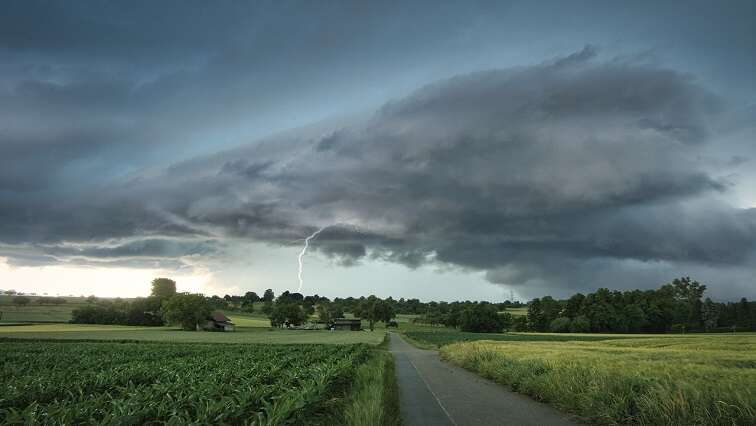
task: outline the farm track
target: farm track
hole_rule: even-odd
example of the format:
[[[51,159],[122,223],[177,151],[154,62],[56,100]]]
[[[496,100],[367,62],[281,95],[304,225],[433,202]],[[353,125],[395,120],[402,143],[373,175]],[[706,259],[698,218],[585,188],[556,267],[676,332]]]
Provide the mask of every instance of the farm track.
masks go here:
[[[437,351],[418,349],[408,343],[397,333],[390,333],[390,351],[395,356],[396,371],[400,394],[400,405],[403,422],[406,426],[437,425],[454,425],[458,426],[475,425],[521,425],[546,426],[577,425],[566,416],[549,406],[508,390],[504,387],[480,377],[468,371],[441,361]]]

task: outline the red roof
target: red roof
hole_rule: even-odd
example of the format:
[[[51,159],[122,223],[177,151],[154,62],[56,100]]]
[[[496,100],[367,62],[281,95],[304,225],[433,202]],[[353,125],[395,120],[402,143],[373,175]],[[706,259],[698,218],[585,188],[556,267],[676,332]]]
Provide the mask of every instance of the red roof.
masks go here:
[[[230,319],[220,312],[216,312],[212,314],[212,319],[217,322],[230,322]]]

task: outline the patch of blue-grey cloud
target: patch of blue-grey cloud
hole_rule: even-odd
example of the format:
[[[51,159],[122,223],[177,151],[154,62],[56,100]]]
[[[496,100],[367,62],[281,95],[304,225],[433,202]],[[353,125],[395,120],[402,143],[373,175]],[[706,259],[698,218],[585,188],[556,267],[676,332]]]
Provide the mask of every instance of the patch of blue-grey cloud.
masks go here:
[[[753,155],[754,41],[753,3],[628,3],[431,2],[357,4],[333,2],[326,5],[293,2],[211,5],[190,2],[60,3],[10,2],[0,16],[0,243],[24,249],[17,263],[99,258],[132,264],[191,255],[217,261],[225,245],[246,240],[286,245],[322,226],[349,220],[350,224],[326,229],[314,248],[345,265],[379,259],[415,267],[433,262],[486,273],[490,282],[555,289],[597,285],[590,272],[615,268],[631,281],[634,271],[655,269],[660,280],[671,271],[706,267],[708,276],[736,276],[726,271],[753,266],[754,212],[730,199],[735,192],[748,201],[749,163]],[[71,244],[86,244],[86,256],[70,252]],[[723,278],[725,288],[737,288],[734,278]]]

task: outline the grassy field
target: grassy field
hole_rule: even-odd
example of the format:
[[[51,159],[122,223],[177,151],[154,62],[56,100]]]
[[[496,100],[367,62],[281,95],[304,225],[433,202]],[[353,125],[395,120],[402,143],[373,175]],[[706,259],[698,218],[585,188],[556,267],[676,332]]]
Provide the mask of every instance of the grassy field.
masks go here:
[[[701,335],[640,337],[599,335],[600,341],[539,341],[523,339],[504,341],[482,341],[454,343],[441,347],[441,354],[444,359],[509,386],[514,390],[553,404],[563,410],[577,414],[594,424],[673,425],[756,425],[756,334],[738,335]],[[543,335],[554,338],[560,335]]]
[[[439,347],[453,343],[484,340],[520,342],[541,341],[551,342],[570,341],[599,341],[612,339],[635,338],[643,335],[593,334],[557,333],[480,333],[464,332],[449,328],[441,327],[426,327],[405,328],[404,333],[411,341],[423,347]],[[651,337],[659,335],[647,335]]]
[[[10,304],[0,304],[0,311],[2,315],[0,319],[0,323],[31,322],[68,322],[71,318],[71,312],[76,308],[82,306],[81,304],[43,305],[30,305],[22,307],[18,307]]]
[[[261,313],[256,313],[252,314],[230,311],[224,311],[225,313],[231,320],[236,326],[243,327],[260,327],[267,328],[271,327],[270,320]]]
[[[527,314],[527,307],[524,307],[520,308],[510,308],[505,310],[504,312],[510,313],[511,315],[516,316],[526,316]]]
[[[74,297],[65,297],[67,303],[58,305],[40,305],[37,303],[38,297],[33,296],[29,296],[31,303],[25,306],[17,306],[12,303],[12,297],[4,295],[0,297],[0,324],[5,323],[40,322],[53,322],[62,323],[67,322],[71,319],[73,310],[80,307],[89,305],[84,298]],[[263,313],[259,311],[252,313],[233,311],[224,311],[237,325],[247,327],[270,327],[270,323]]]
[[[367,345],[225,345],[220,351],[217,346],[204,344],[22,342],[1,342],[0,347],[0,423],[48,424],[52,418],[56,424],[140,424],[171,421],[168,424],[345,424],[346,417],[373,411],[347,392],[354,384],[356,395],[375,386],[371,381],[381,380],[370,368],[383,367],[385,360],[371,361],[375,357]]]
[[[144,341],[179,342],[291,344],[315,343],[330,344],[343,344],[364,343],[372,345],[380,344],[385,336],[385,332],[377,330],[373,332],[365,331],[358,332],[315,330],[290,330],[247,327],[240,327],[234,332],[207,332],[183,331],[168,327],[140,327],[97,325],[61,324],[36,324],[32,325],[0,326],[0,339],[6,338],[19,339],[93,340]]]

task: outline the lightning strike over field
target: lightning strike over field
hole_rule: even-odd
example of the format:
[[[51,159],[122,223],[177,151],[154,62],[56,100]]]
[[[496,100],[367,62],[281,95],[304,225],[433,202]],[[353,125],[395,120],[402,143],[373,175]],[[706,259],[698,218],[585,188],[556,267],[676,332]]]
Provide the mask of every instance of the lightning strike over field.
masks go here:
[[[297,292],[300,294],[303,286],[303,280],[302,276],[303,270],[303,258],[306,253],[307,249],[308,249],[310,240],[314,238],[324,230],[328,227],[321,227],[316,231],[304,240],[305,243],[303,248],[298,257],[298,274],[299,286]]]

